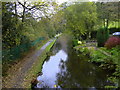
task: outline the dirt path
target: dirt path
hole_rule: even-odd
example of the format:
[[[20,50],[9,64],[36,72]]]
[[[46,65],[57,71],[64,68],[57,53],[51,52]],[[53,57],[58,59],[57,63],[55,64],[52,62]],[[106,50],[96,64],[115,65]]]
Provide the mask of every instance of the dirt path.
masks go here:
[[[25,75],[29,70],[32,66],[33,64],[41,54],[43,51],[53,40],[51,40],[47,42],[41,49],[34,51],[29,54],[22,60],[20,61],[22,62],[20,62],[10,69],[8,73],[10,74],[5,78],[3,80],[2,87],[5,88],[22,88],[22,86],[21,85],[24,80],[25,76]]]

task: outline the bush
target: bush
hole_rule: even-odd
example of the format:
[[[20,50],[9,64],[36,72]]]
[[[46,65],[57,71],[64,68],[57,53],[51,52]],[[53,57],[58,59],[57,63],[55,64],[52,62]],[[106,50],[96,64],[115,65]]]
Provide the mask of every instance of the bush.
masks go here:
[[[109,38],[105,44],[105,47],[108,49],[110,49],[118,45],[120,45],[120,38],[119,37],[115,37],[113,36]]]
[[[100,28],[97,32],[97,37],[96,35],[98,44],[99,47],[103,47],[105,43],[109,37],[109,32],[107,28]]]
[[[73,46],[77,46],[78,44],[78,40],[73,40]]]

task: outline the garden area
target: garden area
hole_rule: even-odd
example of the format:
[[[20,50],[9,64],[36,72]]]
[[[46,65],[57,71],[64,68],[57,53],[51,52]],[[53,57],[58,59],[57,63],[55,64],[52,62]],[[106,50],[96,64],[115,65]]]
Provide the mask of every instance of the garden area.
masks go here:
[[[100,28],[102,29],[99,29],[96,35],[96,42],[95,40],[91,41],[89,39],[89,42],[84,40],[85,41],[76,41],[76,44],[74,48],[78,51],[80,52],[78,53],[85,53],[83,54],[89,57],[90,57],[90,61],[89,59],[88,62],[91,62],[97,65],[108,72],[110,72],[113,74],[107,78],[109,79],[107,80],[111,80],[110,81],[115,83],[118,84],[120,83],[120,57],[119,58],[120,50],[120,32],[113,33],[110,37],[110,35],[108,29],[104,28]],[[120,86],[104,86],[107,88],[117,88]],[[74,43],[75,45],[75,40]]]

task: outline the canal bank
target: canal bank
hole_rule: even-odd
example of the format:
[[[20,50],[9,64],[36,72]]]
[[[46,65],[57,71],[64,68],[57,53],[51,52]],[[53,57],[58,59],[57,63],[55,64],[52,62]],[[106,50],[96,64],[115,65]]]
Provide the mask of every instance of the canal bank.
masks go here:
[[[56,38],[49,40],[47,39],[42,42],[36,46],[34,51],[31,51],[23,58],[11,68],[9,68],[8,75],[7,77],[2,78],[2,87],[3,89],[8,88],[31,88],[31,82],[38,74],[40,72],[41,66],[43,62],[47,56],[46,52],[47,53],[49,52],[51,48],[54,44],[57,38]]]
[[[61,35],[63,36],[61,37],[59,37],[54,45],[51,50],[52,54],[46,59],[42,66],[42,73],[37,77],[37,81],[38,81],[34,88],[104,88],[104,86],[109,85],[114,85],[114,83],[113,83],[108,80],[107,79],[110,74],[111,73],[104,71],[106,70],[102,70],[102,68],[97,66],[90,62],[87,62],[91,59],[82,53],[81,54],[74,50],[72,46],[72,43],[69,37]]]
[[[22,86],[22,88],[31,88],[31,81],[35,80],[36,76],[38,76],[39,72],[41,71],[41,68],[43,63],[47,56],[47,54],[50,51],[51,48],[54,44],[56,40],[56,39],[53,39],[53,40],[48,41],[48,43],[47,43],[43,47],[41,47],[41,51],[38,51],[38,55],[37,56],[39,56],[38,59],[34,62],[34,64],[32,65],[31,69],[26,73],[24,80],[21,86]],[[42,54],[39,56],[39,54]],[[41,53],[40,53],[41,52]]]
[[[97,47],[97,43],[96,45],[92,44],[91,43],[92,42],[87,43],[83,43],[73,48],[77,51],[77,52],[82,53],[88,57],[91,58],[87,61],[94,64],[99,67],[105,71],[110,73],[107,79],[109,81],[112,83],[113,83],[115,84],[105,85],[104,88],[118,88],[120,84],[119,81],[120,74],[119,72],[120,68],[119,70],[119,64],[118,60],[119,56],[118,55],[119,50],[118,48],[120,47],[116,47],[110,50],[109,50],[104,47]]]

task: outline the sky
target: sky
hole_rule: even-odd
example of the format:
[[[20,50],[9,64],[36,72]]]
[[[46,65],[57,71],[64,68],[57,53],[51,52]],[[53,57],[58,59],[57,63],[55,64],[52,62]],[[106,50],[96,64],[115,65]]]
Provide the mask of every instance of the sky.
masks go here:
[[[65,2],[70,0],[55,0],[60,4],[64,2]]]
[[[98,1],[96,0],[55,0],[59,5],[65,2],[69,2],[76,1],[86,2],[93,1]],[[48,1],[50,0],[45,0],[47,1]],[[44,1],[44,0],[43,0],[43,1]]]
[[[83,2],[88,1],[98,1],[96,0],[56,0],[58,3],[59,4],[66,2],[79,1],[85,1]]]
[[[76,1],[87,2],[92,1],[96,1],[109,2],[119,2],[120,0],[56,0],[58,3],[59,4],[66,2]]]

